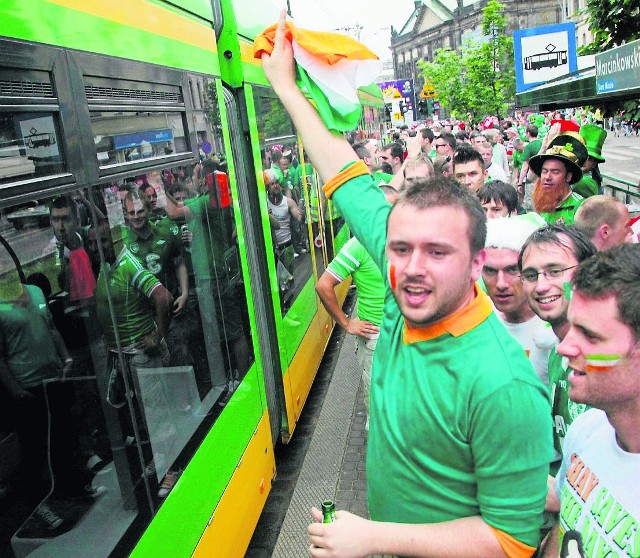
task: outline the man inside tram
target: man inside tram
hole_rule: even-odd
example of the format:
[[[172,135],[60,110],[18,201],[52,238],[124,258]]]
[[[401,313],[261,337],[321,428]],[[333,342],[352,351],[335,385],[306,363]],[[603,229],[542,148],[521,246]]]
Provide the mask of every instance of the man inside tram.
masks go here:
[[[374,357],[371,393],[371,410],[367,454],[368,504],[372,522],[341,510],[332,524],[310,524],[311,555],[352,557],[372,554],[469,556],[496,557],[532,556],[538,543],[547,487],[548,464],[551,457],[551,428],[547,393],[521,348],[499,323],[487,296],[474,286],[485,260],[486,217],[475,194],[451,179],[439,178],[411,185],[391,209],[346,139],[332,134],[295,84],[292,46],[285,38],[284,11],[277,27],[273,52],[260,54],[265,74],[286,108],[325,184],[324,190],[339,206],[353,231],[377,263],[393,296],[387,294],[381,331]],[[322,514],[314,508],[314,519],[322,521]],[[526,432],[526,445],[520,438]]]
[[[108,378],[99,380],[105,382],[106,400],[111,407],[118,409],[123,432],[121,444],[127,436],[134,436],[133,420],[140,420],[139,425],[144,427],[141,435],[151,442],[152,455],[144,455],[147,460],[145,471],[150,475],[162,471],[173,451],[172,446],[176,431],[171,416],[167,393],[161,377],[161,369],[169,365],[169,352],[165,338],[171,318],[173,303],[173,296],[152,273],[144,268],[125,245],[116,256],[108,220],[104,219],[88,230],[88,244],[92,259],[100,261],[99,244],[101,245],[105,264],[101,266],[96,288],[95,301],[98,321],[104,334],[108,356]],[[135,392],[137,417],[128,416],[126,404]],[[120,351],[124,360],[124,370],[121,366]]]
[[[167,219],[159,220],[153,218],[153,204],[144,192],[131,190],[124,197],[124,212],[128,226],[123,229],[123,240],[130,252],[141,262],[143,266],[156,276],[172,295],[174,300],[173,316],[177,317],[184,313],[189,295],[188,273],[184,258],[184,251],[181,239],[181,233],[178,225]],[[166,339],[173,365],[187,365],[192,364],[187,344],[187,338],[179,327],[180,322],[172,320],[168,327]],[[151,190],[155,191],[152,186],[146,186]]]
[[[203,164],[203,174],[198,184],[198,195],[179,201],[167,193],[167,215],[173,221],[186,224],[191,234],[191,253],[201,318],[212,385],[218,388],[228,387],[228,396],[233,392],[240,379],[248,370],[252,359],[250,346],[244,331],[242,309],[247,306],[242,289],[242,279],[237,248],[233,208],[227,174],[221,171],[219,162],[208,159]]]
[[[87,199],[83,191],[79,190],[73,195],[63,195],[55,198],[50,204],[50,221],[54,236],[44,252],[45,254],[54,253],[56,260],[56,265],[60,267],[58,278],[59,287],[64,293],[68,293],[68,301],[73,302],[91,299],[95,286],[95,281],[90,268],[89,259],[84,246],[87,228],[80,223],[79,207],[85,208],[85,212],[90,212],[92,205]],[[93,206],[99,219],[105,216],[98,208]]]
[[[60,334],[54,325],[43,291],[35,286],[22,283],[6,274],[0,291],[0,385],[9,398],[7,414],[19,440],[21,459],[21,478],[15,487],[24,491],[29,505],[35,507],[36,532],[60,534],[71,527],[71,516],[65,515],[64,499],[70,497],[94,498],[105,490],[92,487],[93,473],[85,466],[72,411],[74,396],[72,383],[63,381],[71,371],[73,360]]]

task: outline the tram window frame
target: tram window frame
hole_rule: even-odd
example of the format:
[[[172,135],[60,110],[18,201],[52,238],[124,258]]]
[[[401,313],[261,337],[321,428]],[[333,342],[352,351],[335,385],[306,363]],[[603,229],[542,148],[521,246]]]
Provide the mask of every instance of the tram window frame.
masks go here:
[[[188,81],[188,72],[146,63],[132,61],[101,55],[74,52],[69,54],[78,71],[74,84],[78,97],[83,100],[77,108],[81,126],[81,142],[85,152],[90,154],[95,174],[91,179],[93,181],[130,176],[143,169],[173,166],[197,162],[197,137],[192,123],[194,118],[193,101]],[[91,113],[96,111],[142,112],[147,113],[161,112],[180,113],[187,151],[157,156],[104,166],[100,165],[92,131]],[[112,87],[114,91],[128,89],[158,94],[144,99],[122,96],[117,98],[105,96],[98,98],[88,96],[86,87],[99,87],[101,86]],[[176,92],[179,102],[162,99],[162,93],[169,93]]]
[[[50,114],[55,116],[56,132],[60,134],[56,139],[60,148],[65,171],[40,175],[23,175],[0,185],[3,200],[15,200],[17,196],[23,197],[45,189],[52,190],[74,185],[82,177],[82,158],[78,156],[78,152],[71,148],[67,140],[73,129],[75,120],[74,107],[65,101],[71,96],[71,90],[67,60],[64,50],[55,47],[43,46],[6,38],[0,38],[0,111],[4,113],[27,113]],[[47,75],[52,92],[50,96],[46,96],[10,94],[10,86],[2,88],[7,82],[2,80],[12,78],[14,73],[18,81],[31,83],[43,74]]]

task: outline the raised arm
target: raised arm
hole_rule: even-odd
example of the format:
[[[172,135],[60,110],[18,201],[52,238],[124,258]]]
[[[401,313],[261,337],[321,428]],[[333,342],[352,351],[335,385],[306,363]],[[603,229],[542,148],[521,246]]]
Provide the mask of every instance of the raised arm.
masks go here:
[[[334,176],[348,163],[359,159],[347,141],[341,136],[332,134],[324,124],[316,111],[295,84],[293,52],[291,44],[285,37],[285,30],[286,12],[282,10],[275,36],[274,48],[271,55],[262,53],[262,63],[265,74],[290,116],[303,141],[306,152],[325,183]]]

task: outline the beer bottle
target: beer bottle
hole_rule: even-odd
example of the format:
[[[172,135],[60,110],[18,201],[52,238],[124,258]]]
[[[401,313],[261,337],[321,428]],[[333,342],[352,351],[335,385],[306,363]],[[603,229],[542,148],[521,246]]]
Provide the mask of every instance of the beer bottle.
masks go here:
[[[335,513],[336,512],[334,502],[331,500],[326,500],[322,502],[321,506],[323,514],[323,523],[330,523],[336,520]]]

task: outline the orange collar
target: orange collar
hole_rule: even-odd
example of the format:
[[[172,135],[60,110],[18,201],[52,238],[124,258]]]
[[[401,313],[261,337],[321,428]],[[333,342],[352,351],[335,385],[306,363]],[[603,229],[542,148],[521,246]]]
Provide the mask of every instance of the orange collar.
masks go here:
[[[473,300],[466,306],[439,322],[423,327],[413,329],[409,328],[405,318],[405,324],[403,340],[405,344],[431,340],[448,333],[455,337],[458,337],[468,332],[479,325],[489,317],[493,310],[489,297],[480,289],[476,283],[474,286],[475,296]]]

